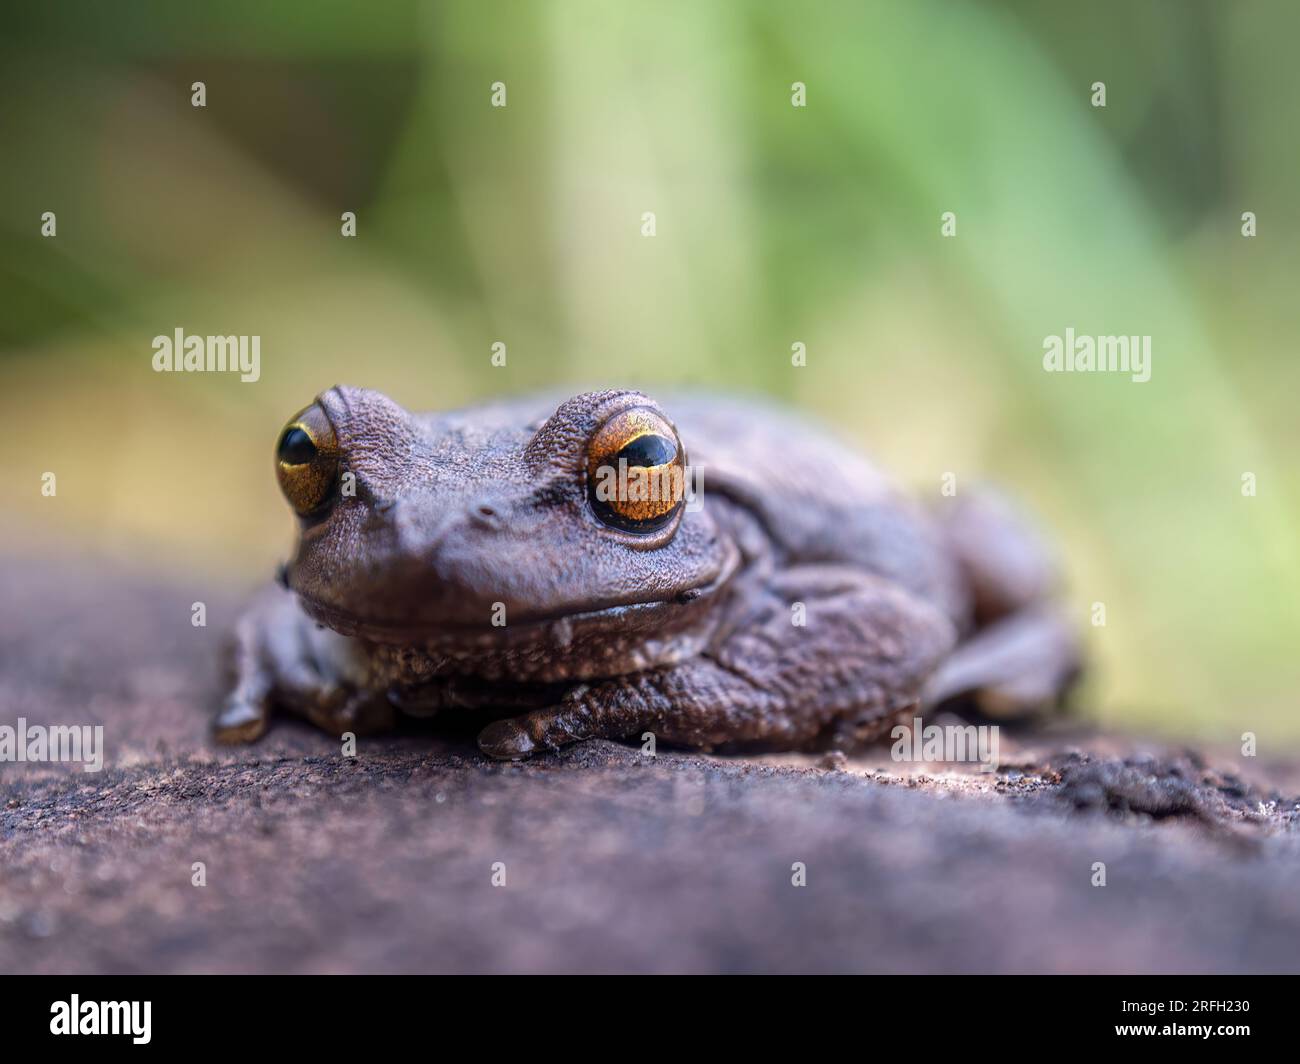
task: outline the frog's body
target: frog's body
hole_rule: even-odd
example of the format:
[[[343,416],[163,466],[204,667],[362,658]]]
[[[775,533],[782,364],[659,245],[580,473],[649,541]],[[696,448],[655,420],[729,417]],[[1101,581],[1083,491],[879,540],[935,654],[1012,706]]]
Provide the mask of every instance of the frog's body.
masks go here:
[[[302,714],[335,733],[383,728],[399,710],[421,716],[453,707],[486,713],[479,745],[492,756],[514,758],[584,738],[643,736],[700,748],[808,748],[864,742],[919,706],[968,695],[989,711],[1012,712],[1054,705],[1079,668],[1076,641],[1049,603],[1055,578],[1046,554],[1005,505],[988,496],[954,499],[936,516],[911,503],[873,466],[809,424],[770,406],[723,398],[676,398],[662,407],[636,391],[588,393],[563,402],[527,398],[443,414],[411,415],[378,393],[339,387],[325,393],[284,431],[277,460],[283,488],[302,517],[302,534],[283,588],[269,588],[240,622],[235,643],[236,684],[216,723],[219,738],[242,741],[260,736],[275,705]],[[681,470],[685,454],[702,503],[603,501],[594,488],[618,459],[650,471]]]

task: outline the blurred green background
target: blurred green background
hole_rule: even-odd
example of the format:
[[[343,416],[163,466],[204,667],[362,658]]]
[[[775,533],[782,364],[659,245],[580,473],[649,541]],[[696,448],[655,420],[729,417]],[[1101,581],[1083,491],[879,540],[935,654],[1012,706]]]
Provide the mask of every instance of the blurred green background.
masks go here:
[[[701,386],[779,394],[861,443],[923,492],[936,492],[943,472],[1006,482],[1062,539],[1072,601],[1098,664],[1084,702],[1108,723],[1228,742],[1253,729],[1263,749],[1300,740],[1297,445],[1300,120],[1300,4],[1277,2],[873,3],[259,3],[219,5],[51,3],[7,10],[0,73],[0,412],[11,451],[4,534],[12,550],[122,555],[172,577],[252,583],[286,553],[293,528],[271,474],[270,449],[284,418],[337,381],[381,388],[412,408],[445,406],[545,385]],[[1042,338],[1065,331],[1152,335],[1153,380],[1043,373]],[[151,337],[173,331],[262,336],[262,379],[153,373]],[[357,212],[358,237],[340,237],[340,214]],[[40,237],[41,212],[57,212],[57,237]],[[941,212],[957,212],[957,237],[940,237]],[[58,474],[57,498],[40,496],[41,472]],[[1242,238],[1240,214],[1257,213],[1259,236]],[[206,82],[207,108],[190,106],[190,84]],[[507,84],[508,107],[488,105],[494,81]],[[1106,82],[1107,107],[1089,106],[1092,82]],[[807,83],[807,108],[790,106],[793,81]],[[496,340],[508,344],[508,367],[489,365]],[[790,367],[793,342],[807,344],[808,366]],[[1106,603],[1106,627],[1089,626],[1091,603]],[[656,212],[657,235],[641,236],[642,212]],[[1242,497],[1242,473],[1257,475],[1258,496]]]

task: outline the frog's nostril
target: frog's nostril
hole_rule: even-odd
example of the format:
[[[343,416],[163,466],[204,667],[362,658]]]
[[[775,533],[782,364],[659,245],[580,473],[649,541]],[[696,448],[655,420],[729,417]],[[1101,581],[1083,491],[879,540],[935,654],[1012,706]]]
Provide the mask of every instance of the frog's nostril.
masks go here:
[[[502,519],[496,507],[488,504],[477,504],[470,507],[468,515],[471,524],[476,527],[488,530],[498,530],[502,524]]]

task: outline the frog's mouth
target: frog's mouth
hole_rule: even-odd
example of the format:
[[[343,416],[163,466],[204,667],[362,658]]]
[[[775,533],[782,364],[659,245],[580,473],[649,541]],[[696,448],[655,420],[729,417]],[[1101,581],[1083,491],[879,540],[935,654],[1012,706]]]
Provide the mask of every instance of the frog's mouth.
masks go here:
[[[577,611],[564,611],[515,617],[507,614],[508,622],[500,625],[445,622],[411,622],[369,617],[341,610],[299,594],[299,599],[306,613],[313,619],[342,634],[382,643],[483,646],[496,646],[503,642],[530,641],[544,634],[554,635],[559,644],[567,643],[567,637],[592,627],[634,630],[653,625],[674,614],[695,614],[716,588],[696,588],[682,592],[672,598],[620,603]]]
[[[337,632],[376,643],[435,647],[445,652],[466,654],[524,644],[547,644],[559,652],[577,641],[588,641],[603,634],[616,634],[625,639],[652,638],[659,633],[669,633],[694,625],[726,589],[739,564],[739,553],[732,551],[709,579],[666,596],[656,596],[541,612],[509,609],[498,603],[476,611],[485,621],[418,618],[389,618],[336,606],[290,584],[307,616]]]

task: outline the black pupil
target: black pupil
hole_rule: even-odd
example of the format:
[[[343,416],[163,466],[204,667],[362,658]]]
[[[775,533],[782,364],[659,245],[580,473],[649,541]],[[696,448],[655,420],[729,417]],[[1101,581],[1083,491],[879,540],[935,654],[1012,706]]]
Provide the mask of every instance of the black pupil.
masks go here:
[[[647,434],[638,437],[630,442],[619,451],[615,461],[626,460],[628,467],[655,467],[671,463],[676,458],[676,448],[673,442],[659,435]]]
[[[294,465],[310,463],[315,457],[317,450],[307,433],[299,427],[292,427],[285,432],[281,439],[278,450],[279,460],[286,464]]]

